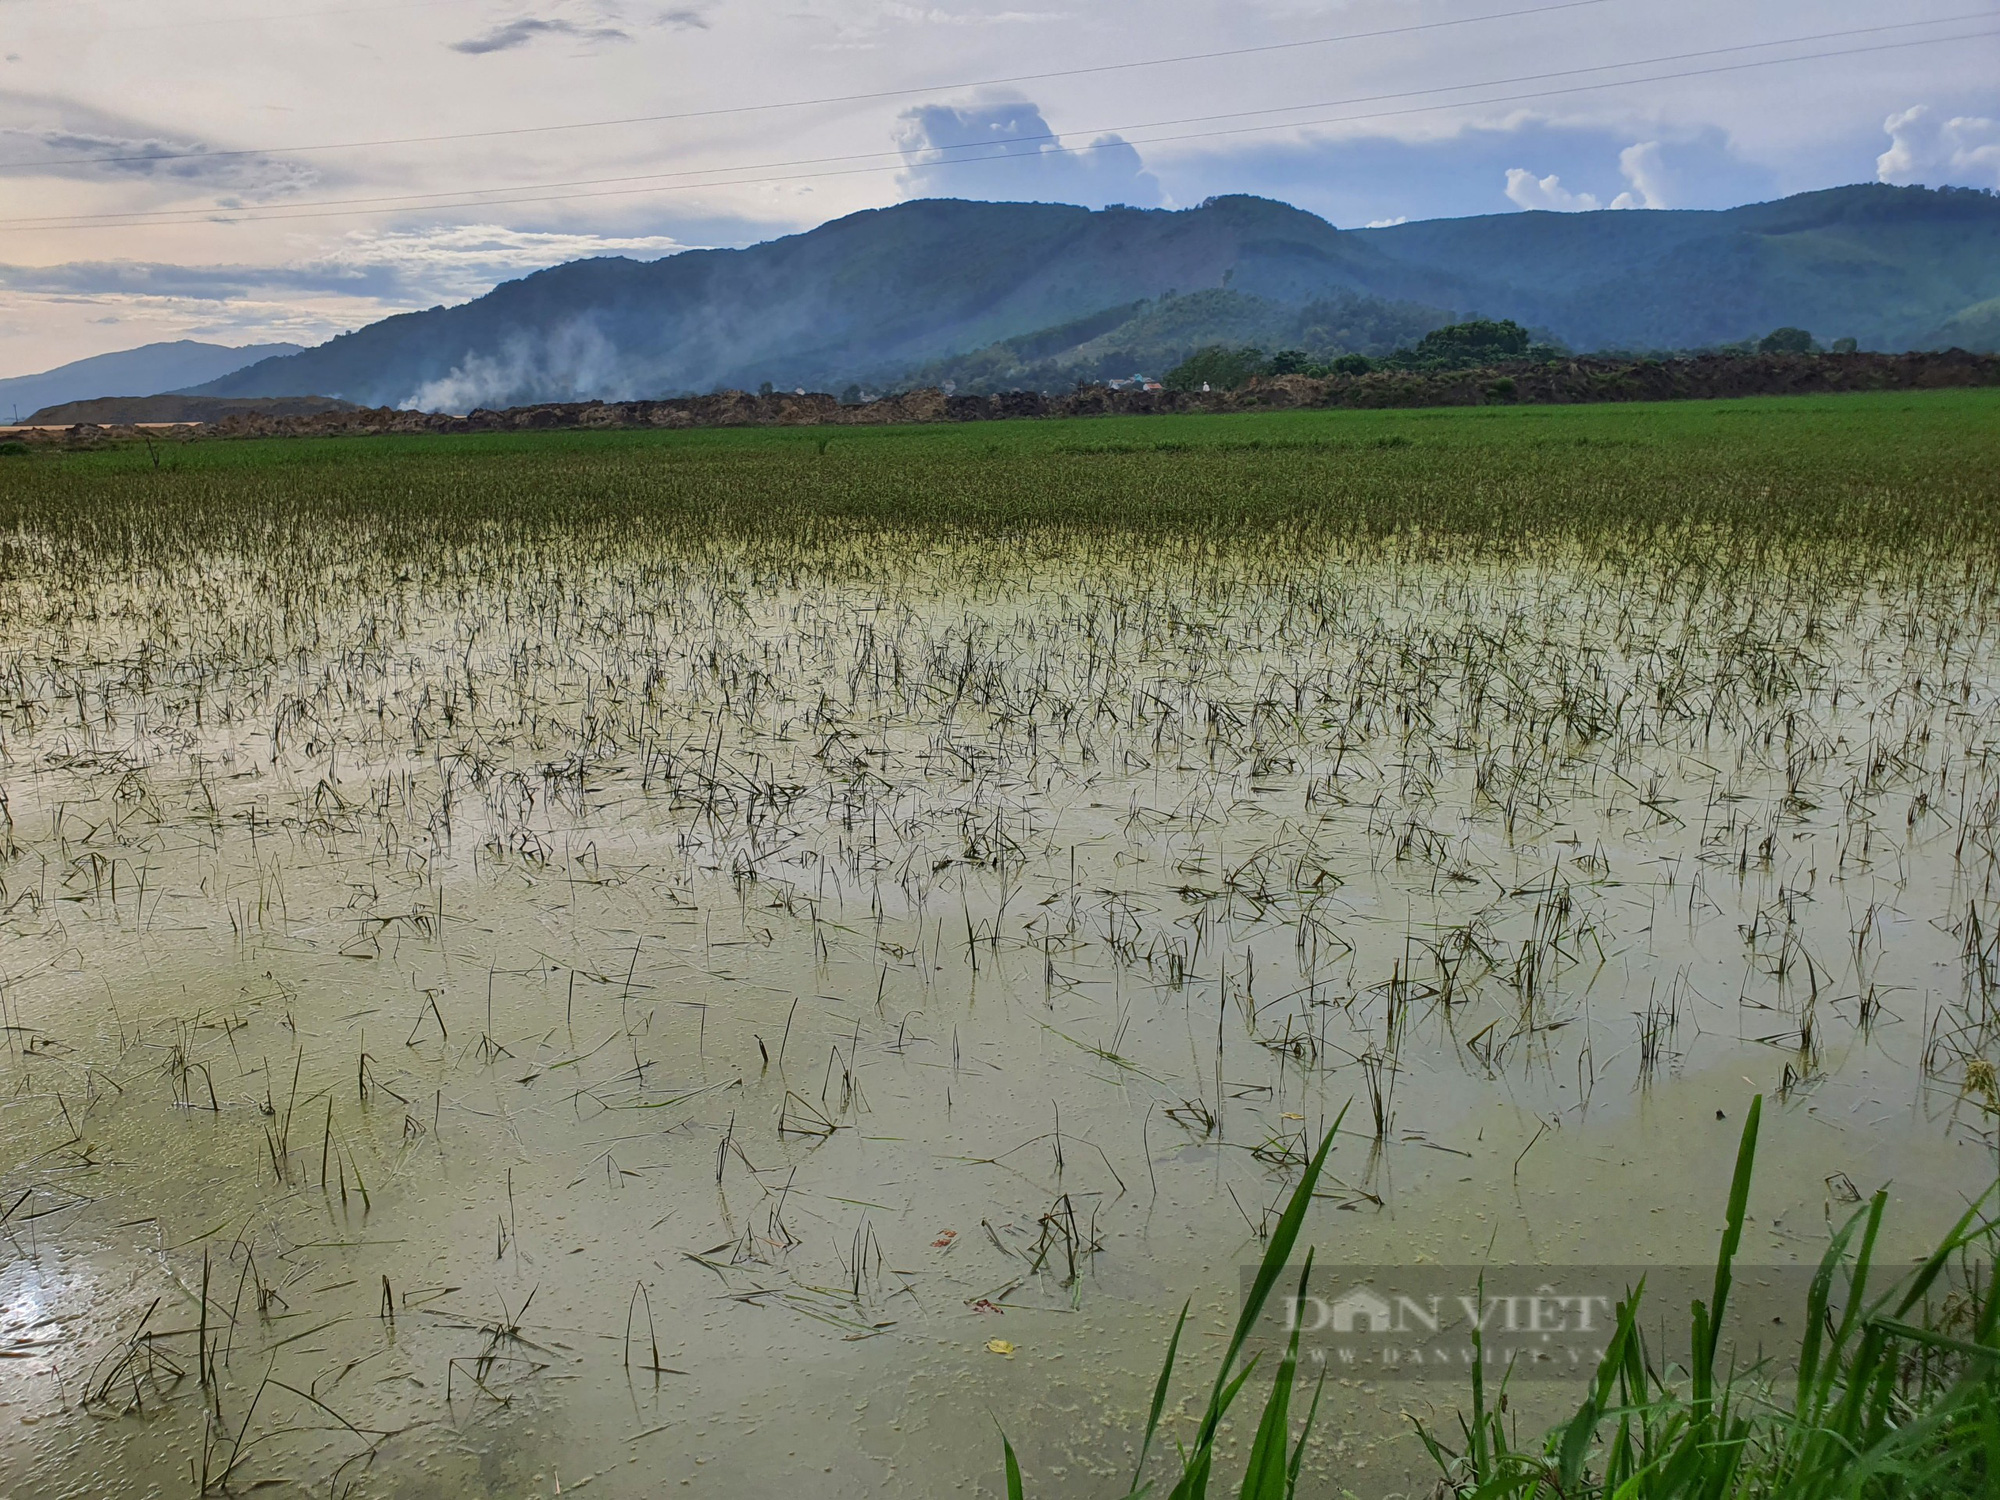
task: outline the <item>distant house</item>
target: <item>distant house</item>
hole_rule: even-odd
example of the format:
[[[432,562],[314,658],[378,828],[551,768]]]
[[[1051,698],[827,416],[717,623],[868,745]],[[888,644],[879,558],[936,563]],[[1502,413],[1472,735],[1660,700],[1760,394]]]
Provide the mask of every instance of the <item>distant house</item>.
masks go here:
[[[1109,379],[1106,383],[1111,390],[1121,390],[1135,389],[1149,391],[1163,390],[1161,383],[1141,373],[1136,373],[1129,377]]]

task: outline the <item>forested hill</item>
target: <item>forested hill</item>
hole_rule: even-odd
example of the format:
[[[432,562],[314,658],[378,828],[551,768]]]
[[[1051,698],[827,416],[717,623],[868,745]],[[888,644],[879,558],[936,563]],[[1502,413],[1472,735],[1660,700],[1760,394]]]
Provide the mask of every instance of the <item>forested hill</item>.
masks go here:
[[[1986,192],[1862,185],[1729,210],[1524,213],[1344,231],[1284,203],[1233,195],[1180,211],[924,200],[865,212],[746,249],[689,251],[649,263],[616,258],[567,263],[506,284],[462,306],[393,317],[299,354],[268,360],[196,388],[195,395],[320,395],[360,402],[458,411],[553,400],[641,398],[730,387],[840,390],[852,384],[892,385],[927,367],[1013,341],[1041,362],[1114,356],[1117,331],[1131,324],[1154,360],[1250,329],[1314,329],[1357,345],[1415,336],[1457,314],[1513,318],[1576,349],[1696,348],[1757,336],[1785,324],[1887,350],[1993,339],[2000,288],[2000,198]]]
[[[1548,329],[1576,349],[1694,348],[1739,341],[1785,325],[1808,328],[1826,341],[1852,336],[1864,347],[1894,351],[1932,345],[1945,322],[2000,293],[2000,195],[1971,189],[1931,189],[1873,184],[1825,190],[1725,211],[1603,211],[1585,214],[1527,213],[1414,223],[1354,234],[1399,264],[1460,280],[1481,312]]]

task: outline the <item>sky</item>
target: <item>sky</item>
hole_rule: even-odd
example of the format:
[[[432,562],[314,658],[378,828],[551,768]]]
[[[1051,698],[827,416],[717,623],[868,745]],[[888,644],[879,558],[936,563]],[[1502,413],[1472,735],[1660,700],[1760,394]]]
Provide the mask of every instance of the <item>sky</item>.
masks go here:
[[[1867,180],[2000,188],[2000,0],[1672,0],[907,0],[0,0],[0,377],[167,338],[314,343],[389,314],[468,300],[506,279],[569,259],[754,243],[863,209],[928,195],[1184,208],[1218,193],[1256,193],[1292,202],[1344,227],[1493,213],[1720,207]]]

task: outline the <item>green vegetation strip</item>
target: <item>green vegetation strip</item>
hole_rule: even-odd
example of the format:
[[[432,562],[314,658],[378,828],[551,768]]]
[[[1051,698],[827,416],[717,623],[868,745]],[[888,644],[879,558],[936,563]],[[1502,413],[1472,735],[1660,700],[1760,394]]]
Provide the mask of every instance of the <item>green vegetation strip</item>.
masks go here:
[[[1750,537],[1988,545],[2000,534],[2000,390],[1952,391],[1619,406],[1300,412],[859,429],[560,432],[158,445],[13,457],[0,464],[0,532],[161,562],[209,548],[277,553],[279,540],[323,549],[339,532],[304,535],[315,522],[355,522],[377,557],[473,540],[485,545],[549,534],[634,541],[708,534],[781,555],[892,531],[952,535],[1118,532],[1168,534],[1210,542],[1291,536],[1308,543],[1417,534],[1484,538],[1510,546],[1547,534],[1660,538],[1723,529]]]

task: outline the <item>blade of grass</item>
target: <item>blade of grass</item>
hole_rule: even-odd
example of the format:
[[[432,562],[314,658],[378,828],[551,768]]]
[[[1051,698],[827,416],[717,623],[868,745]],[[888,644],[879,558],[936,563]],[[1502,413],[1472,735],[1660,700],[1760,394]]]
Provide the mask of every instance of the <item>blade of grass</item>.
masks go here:
[[[1302,1318],[1294,1317],[1288,1343],[1254,1437],[1240,1494],[1243,1500],[1282,1500],[1286,1491],[1290,1403],[1295,1376]],[[1302,1271],[1295,1306],[1302,1306],[1305,1299],[1313,1259],[1310,1249]]]
[[[1694,1404],[1697,1419],[1706,1418],[1713,1395],[1716,1345],[1731,1286],[1733,1261],[1740,1244],[1757,1144],[1762,1102],[1762,1094],[1753,1096],[1744,1124],[1732,1181],[1723,1236],[1718,1253],[1711,1299],[1706,1306],[1697,1301],[1693,1308],[1695,1340],[1692,1352]]]
[[[1135,1496],[1140,1493],[1139,1487],[1147,1457],[1161,1417],[1177,1355],[1178,1345],[1189,1315],[1191,1299],[1183,1307],[1170,1340],[1169,1347],[1155,1387],[1147,1423],[1142,1439],[1130,1489],[1130,1495]]]

